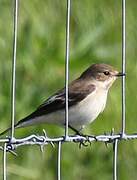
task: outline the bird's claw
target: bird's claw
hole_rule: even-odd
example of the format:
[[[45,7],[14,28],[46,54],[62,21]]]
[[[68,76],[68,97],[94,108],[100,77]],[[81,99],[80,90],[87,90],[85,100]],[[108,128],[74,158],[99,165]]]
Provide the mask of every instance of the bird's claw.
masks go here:
[[[81,140],[79,143],[79,149],[83,148],[82,147],[82,146],[87,147],[88,145],[89,144],[85,144],[88,142]]]
[[[94,138],[96,142],[97,140],[96,136],[92,135],[88,136],[89,135],[81,135],[86,138],[85,140],[81,140],[79,146],[80,149],[82,146],[87,147],[89,144],[91,147],[91,143],[90,138]]]

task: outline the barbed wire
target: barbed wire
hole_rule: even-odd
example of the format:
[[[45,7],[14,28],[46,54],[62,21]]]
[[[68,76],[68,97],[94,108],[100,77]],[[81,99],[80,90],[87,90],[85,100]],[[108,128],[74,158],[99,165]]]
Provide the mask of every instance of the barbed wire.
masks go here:
[[[68,94],[69,72],[69,58],[70,50],[69,46],[70,40],[70,18],[71,4],[71,0],[66,0],[67,7],[66,10],[66,46],[65,69],[65,81],[66,93],[65,122],[65,135],[60,137],[51,138],[47,136],[47,135],[44,129],[43,131],[43,135],[32,135],[22,138],[15,138],[14,135],[15,113],[15,95],[16,73],[16,63],[17,41],[17,31],[18,23],[17,25],[18,17],[18,0],[14,0],[14,9],[13,32],[13,46],[12,69],[12,89],[11,98],[12,96],[11,105],[11,136],[3,139],[0,139],[0,144],[1,144],[0,148],[3,152],[3,180],[7,180],[7,171],[6,166],[7,162],[7,152],[11,152],[12,154],[16,155],[15,150],[21,146],[30,145],[39,145],[42,152],[43,150],[43,146],[47,145],[51,145],[54,147],[56,143],[58,145],[57,168],[57,180],[61,180],[61,155],[62,143],[69,142],[79,143],[81,145],[87,145],[92,143],[93,142],[102,142],[107,144],[109,143],[113,144],[113,180],[117,180],[118,174],[117,176],[118,153],[118,145],[120,141],[124,140],[128,140],[137,139],[137,133],[130,134],[126,134],[125,132],[126,116],[126,89],[125,82],[126,80],[124,75],[122,78],[122,123],[121,132],[115,135],[113,129],[110,133],[106,133],[102,135],[80,135],[69,135],[68,132],[68,123],[69,119],[68,108]],[[121,0],[122,4],[121,6],[122,12],[122,72],[125,73],[126,71],[126,0]]]
[[[68,142],[73,142],[78,143],[85,142],[90,143],[94,141],[96,142],[113,143],[114,143],[116,139],[121,141],[122,140],[130,140],[137,139],[137,133],[131,134],[124,134],[124,137],[121,132],[120,134],[105,134],[94,136],[96,135],[82,135],[84,136],[79,135],[69,136],[66,141],[66,139],[65,136],[59,137],[51,138],[44,134],[45,135],[37,135],[33,134],[29,136],[22,138],[17,138],[19,139],[14,138],[13,137],[12,142],[10,137],[6,139],[0,139],[0,143],[6,142],[7,151],[12,150],[14,150],[21,146],[28,145],[47,145],[49,144],[53,146],[54,148],[54,143],[56,143],[63,142],[61,143]],[[1,148],[2,150],[2,145]]]

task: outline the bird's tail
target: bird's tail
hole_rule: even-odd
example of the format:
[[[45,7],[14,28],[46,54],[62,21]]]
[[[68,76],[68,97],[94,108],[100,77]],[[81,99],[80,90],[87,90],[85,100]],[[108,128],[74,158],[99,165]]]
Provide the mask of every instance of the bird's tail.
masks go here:
[[[15,129],[19,128],[24,127],[24,126],[23,122],[24,124],[24,119],[27,119],[25,118],[17,122],[14,126],[14,128],[17,128]],[[10,132],[12,128],[10,127],[8,128],[2,132],[0,133],[0,137],[1,136],[9,132],[9,130]]]
[[[5,134],[11,130],[11,127],[8,128],[1,133],[0,132],[0,136],[4,135]]]
[[[0,137],[1,136],[9,132],[10,130],[11,132],[12,127],[10,127],[8,128],[2,132],[0,133]],[[14,126],[14,128],[18,128],[20,123],[21,122],[17,122]]]

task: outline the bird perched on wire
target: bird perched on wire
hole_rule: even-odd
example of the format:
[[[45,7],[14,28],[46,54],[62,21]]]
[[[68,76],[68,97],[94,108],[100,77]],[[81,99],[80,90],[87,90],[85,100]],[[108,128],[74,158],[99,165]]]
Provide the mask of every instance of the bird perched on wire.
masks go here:
[[[70,83],[68,89],[68,116],[69,114],[68,127],[70,128],[78,134],[80,134],[81,129],[83,129],[85,125],[87,125],[94,121],[97,117],[104,109],[106,105],[107,98],[108,92],[110,88],[116,79],[120,76],[126,75],[120,72],[111,66],[107,64],[93,64],[87,69],[75,80]],[[15,124],[15,128],[19,128],[28,126],[33,125],[37,125],[41,123],[58,124],[56,125],[65,126],[65,96],[66,98],[65,91],[65,87],[50,97],[44,102],[32,113]],[[0,135],[2,135],[9,131],[12,128],[8,128],[3,132]]]

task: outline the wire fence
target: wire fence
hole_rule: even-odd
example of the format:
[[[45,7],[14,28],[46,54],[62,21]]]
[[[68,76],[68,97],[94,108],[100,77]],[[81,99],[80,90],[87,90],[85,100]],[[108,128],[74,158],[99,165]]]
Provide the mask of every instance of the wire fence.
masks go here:
[[[66,123],[64,136],[63,136],[56,138],[50,138],[47,136],[45,131],[43,131],[43,135],[41,136],[35,135],[31,135],[24,138],[18,139],[14,137],[15,112],[15,95],[16,73],[16,60],[17,44],[17,40],[18,18],[18,0],[14,0],[14,16],[13,25],[14,23],[13,30],[13,46],[12,69],[12,86],[11,99],[12,99],[11,103],[12,107],[11,112],[11,136],[10,138],[0,139],[0,143],[5,145],[0,147],[0,148],[3,152],[3,180],[7,180],[7,167],[6,162],[7,158],[6,156],[8,151],[14,154],[15,154],[14,150],[19,147],[21,146],[30,145],[40,145],[41,149],[41,151],[44,145],[52,144],[50,145],[54,146],[54,143],[58,143],[58,154],[57,173],[58,171],[57,178],[59,180],[61,180],[61,153],[62,143],[69,142],[73,142],[80,143],[86,141],[87,141],[87,137],[78,135],[73,136],[69,136],[68,131],[68,123],[69,119],[68,112],[68,94],[69,72],[69,55],[70,33],[70,22],[71,4],[71,0],[66,0],[66,47],[65,70],[66,70],[65,77],[66,105],[65,110],[66,108],[65,115]],[[88,142],[98,141],[101,142],[109,143],[113,143],[113,180],[117,180],[117,171],[118,161],[117,163],[118,155],[118,145],[121,140],[128,140],[135,139],[137,138],[137,134],[135,134],[127,135],[125,131],[126,117],[126,101],[125,96],[126,98],[125,84],[126,78],[124,75],[122,78],[122,103],[121,101],[122,107],[122,123],[121,132],[118,134],[114,134],[114,132],[111,133],[106,135],[100,135],[96,136],[90,135],[88,137]],[[121,0],[122,4],[121,3],[122,29],[122,34],[121,32],[122,40],[122,72],[125,73],[126,69],[126,0]]]

